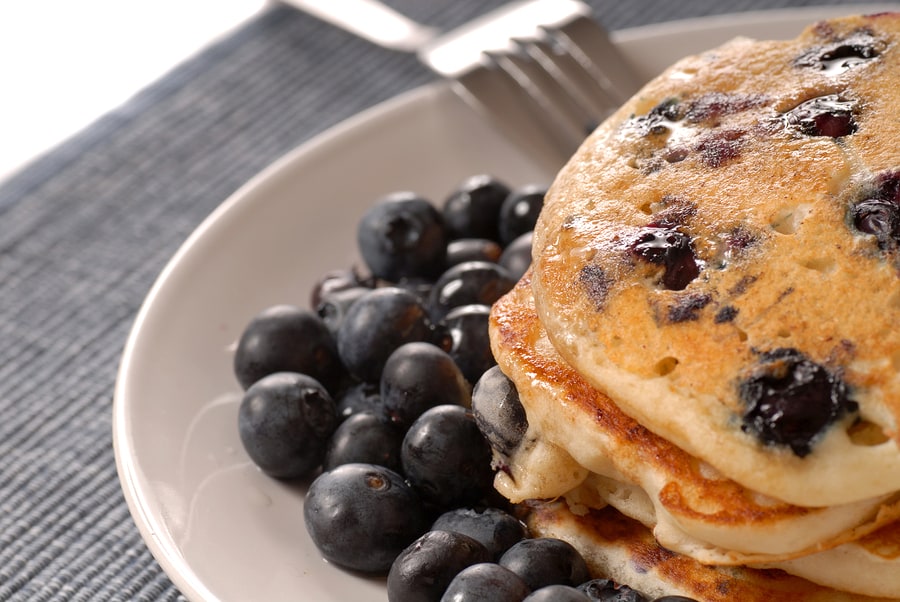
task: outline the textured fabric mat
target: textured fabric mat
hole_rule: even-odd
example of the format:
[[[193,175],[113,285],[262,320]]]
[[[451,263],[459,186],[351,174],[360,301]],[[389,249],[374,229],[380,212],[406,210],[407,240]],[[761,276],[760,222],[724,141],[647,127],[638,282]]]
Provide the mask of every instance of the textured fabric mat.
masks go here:
[[[183,599],[149,553],[128,513],[117,478],[111,441],[111,402],[120,353],[136,311],[165,262],[202,219],[246,180],[289,149],[358,111],[433,79],[412,57],[379,49],[284,7],[271,7],[219,43],[196,56],[128,102],[0,186],[0,566],[0,600],[170,600]],[[836,1],[742,0],[593,0],[593,4],[609,29],[696,16],[781,7],[849,3]],[[497,4],[499,0],[394,0],[391,4],[417,20],[442,27],[456,25]]]

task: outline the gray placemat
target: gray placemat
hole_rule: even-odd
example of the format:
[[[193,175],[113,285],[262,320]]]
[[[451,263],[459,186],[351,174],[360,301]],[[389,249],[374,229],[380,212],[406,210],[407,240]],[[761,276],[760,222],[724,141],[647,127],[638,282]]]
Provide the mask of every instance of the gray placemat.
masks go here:
[[[111,442],[111,403],[119,356],[136,311],[165,262],[202,219],[241,184],[284,152],[356,112],[433,79],[412,57],[384,51],[286,8],[272,7],[220,43],[203,52],[0,187],[0,565],[0,600],[170,600],[183,599],[145,547],[132,521],[119,488]],[[789,6],[848,4],[840,1],[758,0],[596,0],[592,3],[610,29],[686,17]],[[452,26],[498,4],[499,0],[394,0],[391,4],[424,23]]]

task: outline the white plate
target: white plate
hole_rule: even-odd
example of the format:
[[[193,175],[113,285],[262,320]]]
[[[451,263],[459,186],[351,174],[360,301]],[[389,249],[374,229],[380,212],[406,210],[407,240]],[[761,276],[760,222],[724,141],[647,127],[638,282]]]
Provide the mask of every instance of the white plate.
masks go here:
[[[413,91],[350,120],[295,150],[244,186],[213,213],[182,246],[157,280],[141,309],[126,346],[117,383],[114,407],[114,442],[119,474],[130,510],[150,550],[180,590],[192,600],[330,601],[386,599],[383,582],[348,574],[322,561],[308,538],[302,520],[302,489],[266,478],[250,464],[237,437],[236,418],[240,390],[231,372],[231,346],[249,319],[262,308],[277,303],[307,304],[309,287],[328,269],[347,267],[354,258],[355,220],[374,199],[392,190],[412,189],[438,202],[465,176],[486,171],[514,184],[547,182],[551,175],[500,139],[441,83]],[[677,57],[709,48],[738,35],[765,38],[793,38],[805,24],[828,16],[886,8],[856,5],[848,8],[796,9],[685,21],[617,32],[615,39],[643,76],[649,78]]]

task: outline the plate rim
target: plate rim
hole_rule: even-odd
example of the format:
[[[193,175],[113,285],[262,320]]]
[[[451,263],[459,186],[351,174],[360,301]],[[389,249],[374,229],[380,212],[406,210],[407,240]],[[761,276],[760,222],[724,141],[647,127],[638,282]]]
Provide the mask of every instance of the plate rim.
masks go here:
[[[173,540],[157,533],[158,517],[154,516],[147,504],[145,487],[139,476],[138,464],[129,445],[129,410],[126,393],[131,381],[135,354],[144,333],[144,327],[173,273],[200,240],[226,216],[242,205],[259,187],[280,177],[305,157],[339,143],[363,124],[383,119],[389,115],[443,94],[452,94],[449,82],[435,81],[409,90],[374,105],[322,131],[288,151],[255,174],[213,209],[183,241],[155,278],[132,321],[121,354],[114,387],[112,409],[112,441],[117,475],[130,515],[147,547],[168,577],[184,596],[191,600],[218,600],[182,556]],[[778,19],[808,20],[822,10],[832,13],[843,10],[858,13],[876,12],[887,9],[900,10],[899,3],[878,3],[854,4],[841,4],[754,10],[680,19],[638,26],[612,31],[611,38],[617,43],[632,43],[649,38],[684,35],[694,32],[715,30],[726,26],[762,24]]]

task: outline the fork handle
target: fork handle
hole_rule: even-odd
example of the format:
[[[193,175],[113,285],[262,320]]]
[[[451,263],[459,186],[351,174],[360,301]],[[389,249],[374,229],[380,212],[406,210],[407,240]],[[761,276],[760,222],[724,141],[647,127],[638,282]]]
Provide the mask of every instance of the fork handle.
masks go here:
[[[281,0],[285,3],[371,42],[389,49],[410,52],[416,51],[438,34],[436,29],[416,23],[387,6],[376,0]]]

